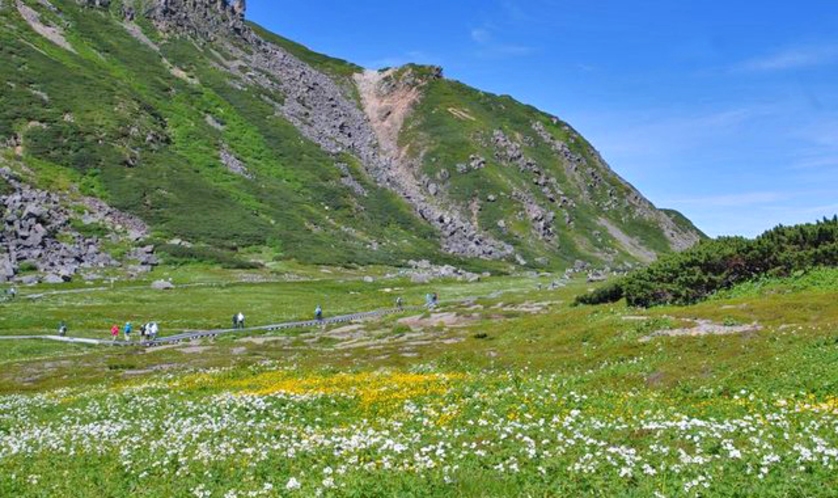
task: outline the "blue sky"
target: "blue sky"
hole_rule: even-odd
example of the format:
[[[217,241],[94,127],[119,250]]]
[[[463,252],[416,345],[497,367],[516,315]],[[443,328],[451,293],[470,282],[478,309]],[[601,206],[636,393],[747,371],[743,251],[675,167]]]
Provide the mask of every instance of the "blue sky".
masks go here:
[[[809,221],[838,212],[838,4],[824,0],[773,1],[731,0],[724,1],[506,0],[412,1],[357,0],[352,2],[275,1],[251,0],[248,4],[248,18],[316,50],[372,68],[415,62],[443,65],[446,76],[490,92],[509,95],[561,117],[587,137],[618,173],[634,184],[658,206],[679,209],[710,235],[738,234],[752,236],[776,225]]]

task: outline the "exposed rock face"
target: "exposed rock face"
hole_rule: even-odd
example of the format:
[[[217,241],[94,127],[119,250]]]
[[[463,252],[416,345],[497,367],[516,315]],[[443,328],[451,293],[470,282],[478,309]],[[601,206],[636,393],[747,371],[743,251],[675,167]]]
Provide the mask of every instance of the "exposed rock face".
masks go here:
[[[438,184],[426,178],[417,178],[415,174],[419,169],[398,146],[398,136],[407,115],[421,96],[420,88],[423,84],[408,67],[399,74],[394,70],[384,72],[370,71],[355,76],[361,94],[363,106],[370,124],[375,133],[381,154],[374,158],[378,166],[370,170],[374,178],[381,184],[389,187],[411,203],[418,215],[441,231],[444,251],[465,256],[498,259],[512,255],[512,247],[484,233],[466,217],[446,203]],[[476,156],[472,160],[473,169],[480,169],[486,163]],[[441,70],[433,73],[432,77],[441,77]],[[444,175],[440,180],[445,181]]]

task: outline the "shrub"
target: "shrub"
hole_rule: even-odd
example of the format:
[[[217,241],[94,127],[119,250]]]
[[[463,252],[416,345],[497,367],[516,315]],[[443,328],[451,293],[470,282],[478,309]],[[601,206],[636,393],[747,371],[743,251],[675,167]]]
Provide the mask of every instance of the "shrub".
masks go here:
[[[175,265],[193,263],[204,263],[217,264],[226,269],[257,269],[262,267],[260,263],[244,260],[236,257],[232,254],[215,248],[199,246],[188,247],[184,246],[169,244],[164,244],[157,249],[161,253],[166,255],[166,261],[171,264]]]
[[[682,253],[668,255],[647,267],[633,272],[620,281],[601,288],[591,294],[580,296],[575,301],[579,304],[597,304],[617,301],[624,296],[628,305],[642,307],[669,304],[685,305],[698,302],[719,291],[729,289],[737,284],[761,277],[782,277],[813,268],[838,266],[838,216],[811,224],[803,224],[789,227],[779,226],[752,240],[739,237],[726,237],[702,242],[693,248]]]

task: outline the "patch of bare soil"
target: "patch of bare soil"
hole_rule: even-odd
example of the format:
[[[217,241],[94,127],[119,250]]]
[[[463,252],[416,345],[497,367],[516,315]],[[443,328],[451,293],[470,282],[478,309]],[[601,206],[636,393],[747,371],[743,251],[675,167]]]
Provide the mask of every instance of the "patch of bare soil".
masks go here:
[[[419,88],[405,85],[389,92],[382,91],[382,83],[396,72],[395,68],[384,72],[369,70],[355,75],[355,79],[366,113],[383,149],[387,156],[394,158],[399,157],[398,137],[406,118],[415,104],[422,97]]]
[[[397,323],[407,326],[414,330],[439,326],[450,328],[464,327],[471,324],[481,317],[478,315],[459,315],[453,312],[448,312],[444,313],[433,313],[426,317],[420,315],[399,319]]]
[[[187,347],[183,347],[176,350],[180,352],[186,354],[198,354],[203,353],[212,349],[212,346],[189,346]]]
[[[127,370],[121,373],[125,377],[143,375],[173,369],[178,367],[180,365],[173,363],[166,363],[164,364],[156,365],[143,369]]]
[[[599,218],[598,223],[605,228],[613,238],[617,240],[624,249],[642,262],[649,263],[657,260],[657,254],[653,251],[645,246],[638,240],[626,234],[615,225],[605,218]]]
[[[751,324],[743,325],[729,325],[716,324],[709,320],[695,320],[696,326],[689,328],[684,328],[664,330],[660,330],[653,333],[640,339],[641,342],[647,342],[656,337],[695,337],[711,335],[728,335],[745,333],[759,331],[763,327],[756,322]]]
[[[464,120],[476,121],[476,118],[467,111],[463,109],[452,107],[448,107],[447,111],[459,119]]]
[[[44,24],[40,18],[40,14],[36,11],[22,2],[21,0],[17,0],[16,5],[17,9],[26,22],[32,27],[32,29],[55,44],[76,54],[75,50],[65,37],[62,29],[58,27]]]
[[[292,338],[284,336],[262,336],[260,337],[247,337],[239,339],[238,342],[246,342],[261,345],[268,343],[275,342],[290,342]]]
[[[559,304],[561,301],[532,302],[527,301],[518,305],[514,305],[506,306],[502,304],[494,308],[499,308],[503,311],[521,312],[535,314],[542,312],[554,304]]]

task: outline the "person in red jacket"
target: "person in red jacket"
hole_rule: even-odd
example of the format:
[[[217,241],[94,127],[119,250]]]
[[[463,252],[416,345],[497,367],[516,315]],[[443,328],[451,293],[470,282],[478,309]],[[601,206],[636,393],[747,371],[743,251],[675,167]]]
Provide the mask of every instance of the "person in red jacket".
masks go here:
[[[118,339],[120,329],[117,325],[113,325],[112,329],[111,327],[111,333],[112,339],[114,342]]]

